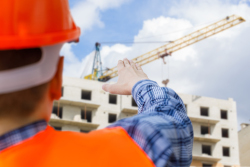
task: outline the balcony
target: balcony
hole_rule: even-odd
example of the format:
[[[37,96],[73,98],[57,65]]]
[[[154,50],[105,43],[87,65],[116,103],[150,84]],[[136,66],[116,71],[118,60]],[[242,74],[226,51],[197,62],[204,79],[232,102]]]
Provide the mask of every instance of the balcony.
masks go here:
[[[201,154],[203,155],[193,155],[193,160],[205,161],[212,162],[217,162],[221,160],[221,158],[211,156],[206,154]]]
[[[125,107],[123,108],[122,108],[121,112],[125,113],[136,114],[138,113],[138,107]]]
[[[52,114],[49,123],[50,124],[53,126],[61,127],[65,125],[69,125],[79,127],[80,129],[89,130],[87,131],[96,130],[98,128],[99,124],[92,123],[88,123],[87,120],[82,120],[80,117],[80,115],[76,115],[73,120],[61,119],[54,114]]]
[[[220,141],[222,139],[214,137],[208,134],[204,135],[194,135],[194,141],[209,142],[216,143]]]
[[[62,105],[63,104],[75,106],[82,107],[82,108],[86,106],[86,107],[91,108],[97,108],[101,105],[100,104],[89,100],[85,100],[79,99],[80,100],[74,99],[73,99],[62,97],[59,101]],[[58,101],[57,101],[54,102],[58,103]]]
[[[213,118],[209,117],[204,117],[200,116],[196,117],[198,116],[189,116],[189,117],[192,122],[203,123],[215,124],[219,122],[221,120]]]

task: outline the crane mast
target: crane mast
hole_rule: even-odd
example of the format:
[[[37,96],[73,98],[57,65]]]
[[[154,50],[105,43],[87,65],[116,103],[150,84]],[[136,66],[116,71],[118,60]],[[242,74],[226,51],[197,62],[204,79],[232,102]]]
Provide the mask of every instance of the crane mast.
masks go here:
[[[239,24],[245,21],[245,19],[239,16],[233,15],[232,15],[205,27],[187,35],[174,41],[172,41],[158,48],[132,59],[135,63],[137,63],[141,66],[142,66],[160,58],[164,61],[164,57],[171,55],[172,53],[177,51],[188,46],[198,42],[209,37],[219,33],[223,31]],[[107,70],[103,72],[103,76],[102,74],[97,80],[101,81],[105,82],[114,77],[118,76],[118,71],[116,67]],[[86,79],[95,79],[91,77],[93,75],[89,75],[84,77]]]
[[[100,43],[97,42],[95,45],[95,52],[93,64],[92,69],[92,74],[88,75],[87,77],[92,79],[93,80],[99,80],[97,79],[101,76],[103,76],[102,63],[100,53]],[[86,77],[87,76],[83,77],[86,78]]]

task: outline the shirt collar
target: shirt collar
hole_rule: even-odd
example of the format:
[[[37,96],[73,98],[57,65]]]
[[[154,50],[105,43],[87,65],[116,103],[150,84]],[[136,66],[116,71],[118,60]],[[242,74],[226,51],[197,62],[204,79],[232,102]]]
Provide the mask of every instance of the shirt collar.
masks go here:
[[[39,132],[47,128],[47,123],[45,120],[41,120],[24,126],[9,132],[1,136],[0,137],[0,152],[5,149],[21,142],[26,139],[31,137],[35,135]]]

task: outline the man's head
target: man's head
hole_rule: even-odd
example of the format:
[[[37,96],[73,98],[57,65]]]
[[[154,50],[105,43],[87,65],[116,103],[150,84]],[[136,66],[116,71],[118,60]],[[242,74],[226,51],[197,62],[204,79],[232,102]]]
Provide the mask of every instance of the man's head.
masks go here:
[[[27,118],[34,113],[39,105],[47,105],[43,103],[47,101],[48,108],[51,108],[51,103],[52,105],[53,100],[59,99],[61,96],[62,72],[63,70],[63,59],[62,56],[59,60],[58,64],[55,64],[56,68],[56,72],[52,79],[44,83],[37,86],[33,86],[33,87],[22,90],[16,91],[9,93],[0,94],[0,118],[9,117]],[[31,49],[9,50],[4,50],[0,51],[0,73],[9,70],[11,70],[25,66],[31,65],[39,62],[42,58],[42,50],[39,48],[33,48]],[[44,119],[48,120],[50,113],[44,111],[43,118]]]
[[[41,118],[48,120],[51,111],[53,100],[59,99],[61,95],[62,76],[63,66],[63,58],[59,56],[60,49],[65,42],[77,41],[80,34],[80,30],[75,24],[69,11],[68,0],[37,0],[11,1],[5,0],[0,2],[0,19],[2,23],[0,27],[0,118],[6,117],[12,117],[25,118],[31,116],[39,108],[45,112],[40,115]]]

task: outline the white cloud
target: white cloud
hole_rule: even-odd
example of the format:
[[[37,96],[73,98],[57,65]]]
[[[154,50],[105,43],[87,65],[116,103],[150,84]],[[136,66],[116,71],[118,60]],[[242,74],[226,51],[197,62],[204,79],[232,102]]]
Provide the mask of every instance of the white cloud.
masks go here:
[[[81,64],[81,63],[76,57],[72,51],[71,46],[73,44],[70,44],[66,43],[62,48],[61,52],[61,55],[65,56],[64,57],[64,75],[72,76],[73,77],[77,77],[79,76],[78,71],[80,70]]]
[[[198,24],[212,20],[216,20],[223,17],[234,14],[241,16],[246,20],[246,22],[223,32],[193,46],[199,58],[200,64],[197,68],[193,68],[192,65],[186,63],[182,68],[189,70],[188,80],[191,81],[191,84],[199,83],[199,89],[194,89],[193,92],[188,91],[187,93],[192,93],[220,98],[233,97],[236,101],[238,105],[238,122],[248,122],[250,117],[250,113],[249,111],[250,105],[247,101],[250,97],[248,93],[248,86],[250,83],[250,75],[245,71],[248,71],[250,62],[248,40],[250,37],[249,31],[250,25],[249,21],[250,19],[250,8],[244,0],[240,1],[231,5],[230,1],[208,0],[199,1],[185,0],[172,6],[169,14],[174,17],[190,20],[189,21],[194,24]],[[181,73],[179,73],[182,77]]]
[[[94,4],[96,6],[98,6],[101,10],[105,10],[111,8],[115,8],[119,7],[124,3],[129,1],[131,0],[88,0],[88,2]]]
[[[85,30],[90,30],[93,26],[98,25],[96,26],[102,27],[104,26],[103,22],[100,19],[100,11],[99,7],[94,4],[89,2],[90,1],[81,1],[83,2],[79,2],[76,6],[71,9],[71,12],[75,22],[76,22],[77,26],[79,26],[81,29],[81,35],[82,35],[87,31]]]
[[[91,30],[92,27],[96,26],[100,27],[104,27],[105,25],[101,20],[100,16],[100,12],[111,8],[116,8],[123,4],[124,3],[130,1],[128,0],[80,0],[71,10],[71,12],[75,22],[76,22],[77,26],[79,26],[81,30],[81,35],[85,35],[86,31]],[[72,50],[72,45],[75,45],[73,44],[65,44],[62,49],[61,51],[61,55],[64,55],[65,59],[64,68],[64,75],[66,75],[74,77],[78,77],[81,75],[81,71],[85,71],[89,73],[91,72],[92,63],[87,63],[93,61],[94,53],[94,52],[86,56],[83,60],[79,60],[74,54]]]
[[[100,12],[111,8],[116,8],[120,6],[124,3],[130,1],[128,0],[82,0],[74,6],[71,10],[72,15],[76,23],[81,29],[81,33],[82,35],[87,31],[85,30],[89,30],[94,26],[104,27],[104,23],[101,20],[100,16]]]

